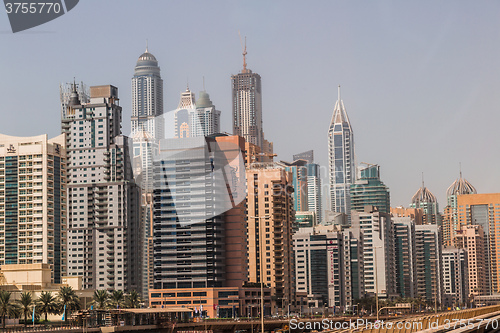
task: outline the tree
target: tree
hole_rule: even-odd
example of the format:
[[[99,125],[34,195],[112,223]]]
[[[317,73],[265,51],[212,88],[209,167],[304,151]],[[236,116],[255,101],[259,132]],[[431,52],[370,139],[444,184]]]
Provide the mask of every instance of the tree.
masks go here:
[[[57,314],[58,312],[57,300],[55,296],[53,296],[51,292],[45,291],[43,291],[40,295],[37,301],[37,306],[40,312],[41,313],[45,314],[45,321],[47,321],[47,315],[50,314]]]
[[[109,293],[105,290],[96,290],[94,293],[92,302],[96,307],[96,309],[100,309],[103,310],[107,308],[109,297]]]
[[[69,286],[62,286],[58,292],[58,296],[60,304],[60,312],[64,312],[65,307],[64,320],[66,322],[68,317],[72,311],[81,309],[80,300],[73,288]]]
[[[123,305],[125,299],[124,298],[124,292],[120,290],[113,290],[110,297],[110,304],[112,308],[118,308]]]
[[[11,295],[11,293],[7,291],[0,291],[0,316],[2,316],[3,329],[4,327],[5,329],[6,319],[7,315],[8,317],[17,316],[19,312],[19,307],[17,304],[10,301]]]
[[[125,303],[128,309],[129,308],[139,308],[140,304],[142,301],[137,291],[133,290],[126,296],[126,298]]]
[[[34,303],[34,301],[32,293],[26,291],[21,293],[21,298],[19,301],[22,313],[24,314],[24,323],[26,327],[27,325],[27,319],[28,315],[32,310],[32,306]]]

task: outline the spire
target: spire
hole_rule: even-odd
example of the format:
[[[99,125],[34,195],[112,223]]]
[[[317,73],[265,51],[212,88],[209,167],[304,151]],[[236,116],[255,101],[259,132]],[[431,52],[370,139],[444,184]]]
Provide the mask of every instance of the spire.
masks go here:
[[[459,172],[460,178],[462,178],[461,163],[460,161],[459,163]]]
[[[205,78],[203,75],[203,91],[206,91],[205,86]]]
[[[340,102],[341,98],[341,92],[340,87],[341,87],[339,83],[338,88],[338,99]]]
[[[424,174],[422,171],[422,188],[425,188],[424,181]]]
[[[148,48],[148,39],[146,39],[146,48],[145,53],[149,53]]]

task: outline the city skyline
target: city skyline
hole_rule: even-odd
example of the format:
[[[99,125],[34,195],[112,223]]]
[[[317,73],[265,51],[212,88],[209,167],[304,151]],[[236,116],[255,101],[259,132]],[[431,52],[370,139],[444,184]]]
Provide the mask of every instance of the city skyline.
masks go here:
[[[220,11],[200,2],[189,4],[172,4],[154,3],[158,10],[133,2],[123,4],[117,1],[100,2],[87,1],[59,19],[25,33],[7,34],[8,20],[5,14],[0,23],[5,53],[0,69],[7,79],[1,83],[5,111],[1,132],[8,135],[29,136],[44,134],[54,137],[59,133],[59,111],[58,85],[75,79],[88,85],[113,84],[119,88],[124,119],[129,119],[132,109],[130,80],[133,75],[132,68],[149,38],[149,48],[161,64],[165,82],[165,112],[175,109],[179,95],[188,81],[193,91],[201,91],[203,75],[212,101],[222,112],[221,130],[231,132],[231,100],[230,77],[241,69],[241,51],[237,30],[248,37],[248,67],[262,76],[263,117],[267,137],[272,140],[279,160],[288,160],[297,152],[314,149],[317,163],[326,168],[328,152],[326,141],[327,124],[333,111],[337,84],[343,85],[342,98],[348,106],[350,119],[356,135],[356,150],[358,161],[380,164],[383,181],[390,189],[392,206],[407,205],[420,185],[420,173],[424,172],[428,188],[437,197],[442,210],[446,203],[446,190],[459,174],[459,161],[463,166],[463,175],[482,193],[497,192],[500,178],[493,169],[500,159],[486,150],[496,138],[494,125],[500,118],[495,110],[500,104],[495,92],[500,77],[496,62],[499,51],[495,43],[499,38],[495,14],[499,4],[474,5],[465,3],[446,2],[428,7],[432,2],[416,5],[385,2],[363,6],[357,4],[321,3],[315,7],[297,3],[287,7],[285,2],[244,4],[240,2],[230,3]],[[78,40],[87,45],[86,36],[97,35],[91,44],[106,46],[110,41],[96,32],[109,27],[104,15],[115,6],[118,10],[116,20],[117,38],[112,49],[105,54],[94,52],[67,52],[68,44],[59,42],[79,35]],[[154,32],[150,27],[137,25],[146,17],[160,18],[163,14],[169,17]],[[190,24],[179,30],[179,20],[171,13],[187,11],[192,15]],[[193,44],[199,48],[218,52],[171,52],[173,47],[183,51]],[[44,45],[35,53],[29,52],[35,40]],[[481,15],[482,21],[470,23],[469,17]],[[339,13],[337,20],[328,20],[331,12]],[[131,133],[126,121],[122,133]],[[36,100],[39,108],[33,109],[30,100]],[[89,16],[94,18],[95,26],[88,25]],[[132,12],[141,19],[132,22]],[[464,130],[475,135],[459,135]],[[256,25],[255,14],[262,18]],[[97,3],[103,10],[95,11]],[[24,111],[27,117],[17,116]],[[27,91],[32,98],[24,98]]]

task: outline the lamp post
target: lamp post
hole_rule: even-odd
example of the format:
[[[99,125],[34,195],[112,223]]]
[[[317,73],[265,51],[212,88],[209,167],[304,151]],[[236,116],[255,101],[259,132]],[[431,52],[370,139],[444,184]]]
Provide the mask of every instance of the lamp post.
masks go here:
[[[271,216],[270,215],[266,215],[262,216],[249,216],[255,220],[259,221],[259,265],[260,273],[261,301],[261,332],[264,333],[264,300],[263,279],[263,265],[262,260],[263,262],[262,254],[264,247],[264,241],[261,236],[262,236],[262,230],[261,219],[263,218],[267,219]]]
[[[372,246],[374,256],[375,276],[374,283],[375,281],[376,293],[376,316],[377,322],[379,319],[379,305],[378,292],[379,294],[378,287],[378,279],[377,260],[376,249],[378,248],[382,248],[382,246]]]

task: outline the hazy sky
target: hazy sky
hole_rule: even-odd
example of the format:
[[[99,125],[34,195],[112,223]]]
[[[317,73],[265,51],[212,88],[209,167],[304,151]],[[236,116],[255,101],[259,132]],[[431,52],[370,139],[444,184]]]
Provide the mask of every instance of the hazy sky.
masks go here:
[[[342,84],[342,97],[353,127],[358,162],[376,163],[381,166],[382,180],[390,187],[392,205],[408,205],[412,196],[421,184],[421,172],[425,173],[425,184],[438,198],[441,210],[445,205],[445,191],[458,175],[460,161],[464,175],[481,193],[500,192],[499,152],[500,96],[500,2],[452,1],[246,1],[82,0],[72,11],[53,21],[25,32],[12,34],[6,14],[0,14],[0,82],[1,110],[0,133],[23,136],[43,134],[58,135],[60,128],[59,83],[76,79],[90,85],[112,84],[118,87],[123,111],[125,135],[130,131],[131,99],[131,80],[135,64],[148,39],[150,52],[159,60],[165,88],[165,111],[175,108],[188,79],[190,88],[198,94],[205,76],[206,89],[217,108],[222,111],[222,130],[231,132],[231,96],[230,75],[238,73],[243,66],[238,31],[247,36],[248,67],[262,76],[264,129],[267,140],[273,141],[278,159],[291,160],[293,154],[314,148],[316,162],[327,165],[327,132],[337,94],[337,85]]]

